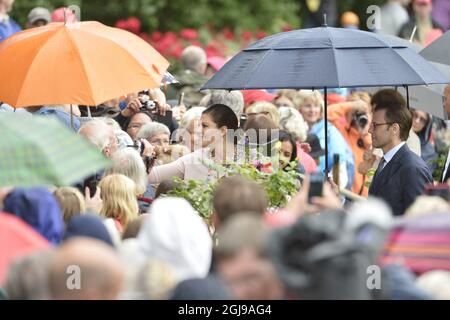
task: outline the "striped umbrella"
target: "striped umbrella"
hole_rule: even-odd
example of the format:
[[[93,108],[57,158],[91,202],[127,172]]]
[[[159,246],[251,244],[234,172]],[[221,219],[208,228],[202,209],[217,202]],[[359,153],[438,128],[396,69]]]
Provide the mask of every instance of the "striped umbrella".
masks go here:
[[[421,274],[433,270],[450,270],[450,213],[447,212],[443,213],[437,213],[414,218],[404,218],[393,228],[387,241],[382,259],[383,264],[401,263],[417,274]]]

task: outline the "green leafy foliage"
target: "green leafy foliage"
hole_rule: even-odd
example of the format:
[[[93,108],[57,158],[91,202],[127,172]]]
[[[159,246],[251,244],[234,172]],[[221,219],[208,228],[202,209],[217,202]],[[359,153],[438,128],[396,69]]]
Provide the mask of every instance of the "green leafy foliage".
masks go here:
[[[238,175],[255,182],[262,186],[266,192],[269,204],[269,208],[282,207],[286,205],[288,200],[297,192],[300,186],[300,182],[296,170],[297,164],[295,161],[289,165],[289,170],[285,171],[281,169],[272,167],[270,172],[266,172],[259,170],[255,165],[249,164],[233,164],[226,166],[210,163],[208,165],[210,169],[217,172],[217,177],[210,180],[189,180],[185,181],[175,177],[178,187],[168,193],[169,195],[186,199],[200,215],[204,219],[209,222],[212,211],[213,192],[222,177],[228,177]]]
[[[433,172],[433,178],[435,181],[439,181],[441,175],[443,170],[444,170],[446,159],[447,159],[448,151],[450,147],[446,147],[439,155],[436,159],[431,162],[434,164],[436,164],[435,168]]]

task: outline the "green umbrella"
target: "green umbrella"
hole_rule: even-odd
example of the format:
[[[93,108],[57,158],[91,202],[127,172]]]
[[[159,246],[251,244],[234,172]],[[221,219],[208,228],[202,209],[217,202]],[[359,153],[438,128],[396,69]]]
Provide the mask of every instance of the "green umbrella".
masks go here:
[[[6,112],[0,112],[0,186],[22,187],[39,186],[69,186],[81,181],[88,176],[108,166],[109,162],[98,150],[82,138],[53,118]]]

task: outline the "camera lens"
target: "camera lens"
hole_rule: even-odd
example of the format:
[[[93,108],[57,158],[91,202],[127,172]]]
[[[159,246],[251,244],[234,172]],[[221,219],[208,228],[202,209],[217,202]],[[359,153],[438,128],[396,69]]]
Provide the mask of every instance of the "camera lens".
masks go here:
[[[368,123],[368,117],[366,113],[356,113],[354,117],[354,119],[357,125],[361,128],[365,128]]]
[[[140,140],[136,140],[134,143],[134,147],[136,151],[137,150],[142,157],[144,150],[144,145]]]

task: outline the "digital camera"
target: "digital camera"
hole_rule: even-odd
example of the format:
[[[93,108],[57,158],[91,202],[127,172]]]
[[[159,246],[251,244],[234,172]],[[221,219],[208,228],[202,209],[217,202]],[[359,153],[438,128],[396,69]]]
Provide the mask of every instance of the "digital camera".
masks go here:
[[[138,151],[141,156],[142,156],[145,148],[145,146],[142,142],[141,140],[136,140],[133,145],[129,146],[130,147],[131,147]]]
[[[367,125],[369,120],[366,112],[355,112],[353,119],[353,120],[360,129],[364,129]]]
[[[152,111],[156,108],[156,104],[155,101],[151,100],[148,91],[143,91],[139,93],[139,96],[138,96],[141,103],[142,104],[141,111]]]

